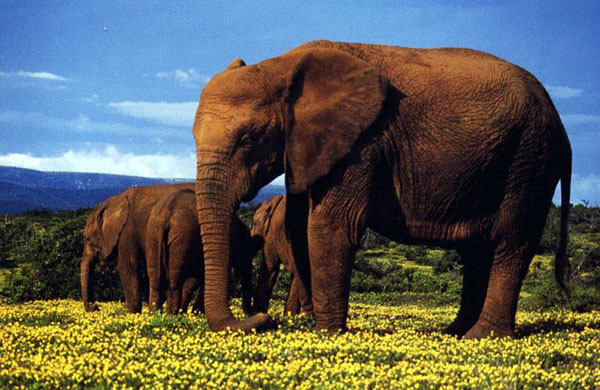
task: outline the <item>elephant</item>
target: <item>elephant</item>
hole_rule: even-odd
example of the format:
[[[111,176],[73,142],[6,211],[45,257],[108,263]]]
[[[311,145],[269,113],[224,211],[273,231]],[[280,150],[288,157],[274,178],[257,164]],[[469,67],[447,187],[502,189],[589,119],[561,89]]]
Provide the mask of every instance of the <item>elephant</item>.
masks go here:
[[[301,313],[312,314],[313,308],[307,293],[303,288],[296,273],[291,244],[288,239],[285,228],[285,195],[277,195],[263,203],[254,214],[251,232],[251,236],[260,238],[264,245],[264,256],[260,266],[253,308],[255,312],[267,312],[275,283],[277,279],[282,261],[288,272],[292,273],[293,277],[285,307],[284,312],[293,315]]]
[[[195,192],[189,188],[185,188],[161,198],[153,208],[147,224],[146,245],[147,268],[150,295],[149,302],[150,311],[161,309],[166,296],[168,315],[181,311],[186,312],[193,293],[199,288],[201,294],[192,307],[197,312],[204,312],[204,270],[200,232],[196,212]],[[252,286],[252,260],[259,247],[256,240],[251,239],[249,228],[236,216],[233,221],[232,240],[232,259],[233,270],[241,281],[243,309],[246,314],[250,314],[253,291]]]
[[[145,187],[133,187],[126,190],[121,194],[113,196],[101,204],[88,216],[84,230],[84,245],[81,266],[81,280],[82,298],[86,312],[99,310],[94,298],[94,269],[99,262],[104,264],[117,257],[117,264],[125,298],[127,310],[131,313],[141,313],[142,300],[141,293],[141,282],[142,272],[145,265],[146,233],[146,227],[153,207],[160,199],[172,193],[185,189],[194,190],[194,183],[181,183],[183,184],[149,186]]]
[[[381,45],[322,41],[313,41],[251,66],[236,58],[225,71],[214,76],[202,90],[193,128],[197,155],[196,196],[206,267],[205,310],[210,329],[269,329],[274,321],[264,312],[242,320],[234,319],[228,307],[226,295],[231,217],[241,201],[250,201],[260,188],[285,173],[286,199],[285,222],[301,283],[312,299],[317,329],[333,333],[347,329],[351,265],[362,234],[367,227],[397,242],[408,244],[430,244],[458,250],[465,266],[460,305],[456,318],[445,331],[458,337],[473,338],[513,336],[519,292],[542,233],[555,188],[561,180],[561,228],[554,270],[559,284],[568,292],[569,263],[566,254],[572,157],[568,135],[549,96],[540,82],[526,70],[492,55],[475,50],[454,48],[420,49]]]

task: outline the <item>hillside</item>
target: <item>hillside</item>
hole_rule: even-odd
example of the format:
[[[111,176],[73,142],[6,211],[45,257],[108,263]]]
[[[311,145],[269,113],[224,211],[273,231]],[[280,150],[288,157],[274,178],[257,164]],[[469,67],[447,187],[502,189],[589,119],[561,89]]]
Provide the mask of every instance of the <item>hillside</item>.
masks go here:
[[[83,207],[91,207],[133,186],[141,186],[167,184],[189,181],[194,179],[162,179],[120,175],[68,172],[44,172],[35,170],[12,167],[0,166],[0,213],[9,214],[17,214],[36,209],[48,209],[53,211],[66,210],[71,210]],[[286,192],[283,186],[272,185],[263,188],[256,198],[256,202],[261,202],[276,194]]]

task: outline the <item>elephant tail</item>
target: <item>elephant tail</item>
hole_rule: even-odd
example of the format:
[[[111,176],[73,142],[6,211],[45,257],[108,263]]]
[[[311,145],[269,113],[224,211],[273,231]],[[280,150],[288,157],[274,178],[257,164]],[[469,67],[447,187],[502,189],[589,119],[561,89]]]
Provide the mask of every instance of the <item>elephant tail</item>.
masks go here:
[[[556,281],[567,295],[570,299],[570,289],[569,285],[570,273],[570,264],[567,256],[568,236],[568,221],[570,205],[571,173],[572,165],[571,153],[570,152],[560,179],[561,183],[561,198],[560,233],[560,238],[559,245],[556,252],[554,264]]]

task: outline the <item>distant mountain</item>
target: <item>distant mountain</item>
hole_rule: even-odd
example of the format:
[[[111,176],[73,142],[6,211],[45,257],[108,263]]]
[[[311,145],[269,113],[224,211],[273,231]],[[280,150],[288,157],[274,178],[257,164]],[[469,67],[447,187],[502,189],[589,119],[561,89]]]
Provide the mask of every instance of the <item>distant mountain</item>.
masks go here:
[[[0,166],[0,213],[15,214],[22,213],[29,210],[45,208],[53,211],[74,209],[93,206],[133,186],[142,186],[168,184],[193,181],[195,179],[160,179],[131,176],[89,173],[63,172],[44,172],[35,170],[12,167]],[[277,194],[286,192],[284,186],[271,185],[262,189],[252,202],[261,202]]]
[[[109,174],[66,172],[44,172],[30,169],[2,166],[0,166],[0,182],[4,182],[32,188],[46,188],[76,190],[84,190],[104,188],[128,188],[132,186],[143,186],[165,184],[171,184],[179,182],[193,181],[195,179],[161,179]]]

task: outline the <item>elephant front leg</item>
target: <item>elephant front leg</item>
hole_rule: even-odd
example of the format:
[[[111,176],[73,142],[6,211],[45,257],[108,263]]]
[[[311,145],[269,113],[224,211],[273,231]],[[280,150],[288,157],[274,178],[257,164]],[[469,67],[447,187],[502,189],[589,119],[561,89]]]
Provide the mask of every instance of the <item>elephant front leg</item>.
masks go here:
[[[256,312],[262,312],[267,313],[274,286],[278,277],[281,262],[279,258],[269,247],[265,246],[263,260],[260,265],[259,273],[257,283],[257,288],[255,297],[253,310]]]
[[[300,313],[301,306],[299,293],[298,288],[298,277],[293,277],[291,285],[289,290],[287,299],[285,305],[284,314],[295,316]]]
[[[179,272],[171,272],[170,278],[168,282],[167,301],[167,310],[166,310],[168,314],[178,314],[182,309],[182,295],[185,282],[187,278],[183,278]]]
[[[347,330],[346,323],[347,319],[350,287],[351,263],[355,253],[355,248],[350,241],[348,231],[343,227],[347,224],[338,224],[330,219],[319,216],[310,215],[308,226],[308,249],[310,262],[312,297],[317,330],[326,330],[330,333]]]
[[[149,302],[148,304],[150,312],[159,311],[162,309],[163,301],[160,290],[160,284],[158,280],[154,281],[152,277],[149,277]]]

